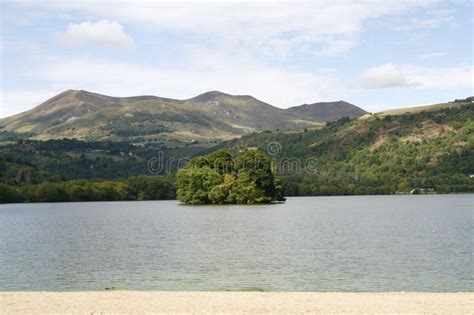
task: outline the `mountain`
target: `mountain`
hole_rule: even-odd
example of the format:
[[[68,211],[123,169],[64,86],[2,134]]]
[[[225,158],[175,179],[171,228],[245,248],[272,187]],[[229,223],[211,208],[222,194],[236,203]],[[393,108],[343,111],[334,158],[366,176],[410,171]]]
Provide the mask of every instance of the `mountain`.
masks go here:
[[[305,104],[298,106],[292,107],[287,109],[288,112],[300,115],[312,119],[316,121],[329,122],[335,121],[343,117],[357,118],[368,113],[359,107],[344,101],[337,101],[335,102],[320,102],[312,104]]]
[[[88,140],[134,140],[139,141],[157,139],[190,141],[195,140],[229,139],[253,132],[267,130],[303,128],[322,126],[321,122],[278,108],[249,96],[242,95],[236,96],[214,91],[205,93],[187,100],[178,100],[153,96],[113,97],[80,90],[68,90],[50,99],[31,110],[0,120],[0,132],[16,133],[29,138],[42,140],[64,138],[74,138]]]

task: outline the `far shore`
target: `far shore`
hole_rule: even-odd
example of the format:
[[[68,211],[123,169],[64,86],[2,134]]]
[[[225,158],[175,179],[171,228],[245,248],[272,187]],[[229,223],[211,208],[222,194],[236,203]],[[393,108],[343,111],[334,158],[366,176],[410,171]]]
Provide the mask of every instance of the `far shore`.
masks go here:
[[[464,293],[395,292],[377,293],[312,292],[200,292],[142,291],[42,292],[5,292],[0,292],[0,314],[63,313],[99,314],[108,313],[302,313],[306,312],[317,313],[405,313],[472,314],[474,309],[474,292]]]
[[[456,195],[474,195],[474,192],[453,192],[451,193],[426,193],[414,194],[406,193],[384,194],[364,194],[342,195],[318,195],[296,196],[285,196],[286,200],[267,203],[241,204],[187,204],[179,202],[177,199],[157,199],[135,200],[101,200],[67,201],[51,201],[29,202],[12,202],[0,203],[0,206],[5,205],[28,205],[49,204],[53,204],[96,203],[100,202],[103,203],[144,202],[167,201],[175,201],[181,206],[192,207],[215,206],[231,206],[235,205],[240,206],[259,206],[285,204],[288,200],[288,198],[320,198],[343,197],[360,197],[405,196],[438,196],[449,195],[447,196]]]

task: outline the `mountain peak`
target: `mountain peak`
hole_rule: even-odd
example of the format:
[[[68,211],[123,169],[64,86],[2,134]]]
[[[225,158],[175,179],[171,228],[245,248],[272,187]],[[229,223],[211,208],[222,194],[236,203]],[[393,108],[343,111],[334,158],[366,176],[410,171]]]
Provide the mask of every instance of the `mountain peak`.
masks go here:
[[[101,98],[108,97],[108,96],[95,93],[84,90],[80,90],[70,89],[61,93],[46,101],[45,103],[53,101],[68,99],[69,100],[79,99],[86,98]]]
[[[192,100],[196,100],[204,102],[209,101],[211,101],[219,97],[227,96],[231,96],[231,95],[215,90],[211,91],[209,91],[198,95],[198,96],[191,98]]]

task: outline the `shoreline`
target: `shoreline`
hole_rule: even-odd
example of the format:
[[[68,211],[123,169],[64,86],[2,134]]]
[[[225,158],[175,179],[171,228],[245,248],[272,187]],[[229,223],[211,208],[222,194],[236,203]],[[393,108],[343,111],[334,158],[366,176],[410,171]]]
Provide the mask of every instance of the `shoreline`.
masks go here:
[[[424,193],[416,194],[404,193],[382,194],[361,194],[343,195],[345,194],[337,195],[319,195],[297,196],[285,196],[286,200],[285,201],[266,203],[242,204],[189,204],[181,203],[176,199],[157,199],[135,200],[94,200],[72,201],[51,201],[29,202],[6,202],[0,203],[0,206],[13,205],[30,205],[53,204],[73,204],[96,203],[124,203],[145,202],[168,201],[175,201],[182,206],[190,207],[223,206],[253,206],[266,205],[285,204],[288,198],[320,198],[343,197],[367,197],[400,196],[441,196],[464,195],[474,195],[474,192],[453,192],[449,193]]]
[[[379,293],[323,292],[226,292],[218,291],[214,292],[200,291],[90,291],[68,292],[30,291],[0,291],[0,309],[2,314],[47,313],[191,313],[301,313],[305,312],[320,313],[440,313],[446,314],[473,313],[474,307],[474,292],[444,293],[418,292],[383,292]]]

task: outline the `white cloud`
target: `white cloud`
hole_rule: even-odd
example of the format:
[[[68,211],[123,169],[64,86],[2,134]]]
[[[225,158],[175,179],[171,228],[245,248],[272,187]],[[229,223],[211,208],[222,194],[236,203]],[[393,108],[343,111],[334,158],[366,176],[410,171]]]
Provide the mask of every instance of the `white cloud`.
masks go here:
[[[374,89],[398,87],[409,87],[425,89],[474,88],[474,67],[471,65],[448,67],[431,67],[411,65],[397,65],[389,63],[364,70],[358,77],[359,84],[362,88],[369,89]]]
[[[72,13],[99,18],[106,17],[154,32],[168,32],[189,34],[198,41],[210,42],[220,49],[252,51],[261,56],[262,52],[271,55],[284,56],[297,53],[308,53],[318,55],[331,55],[343,53],[356,45],[365,22],[370,19],[399,14],[413,9],[428,7],[435,1],[429,0],[414,1],[410,0],[389,1],[381,0],[358,1],[340,0],[300,1],[296,2],[282,1],[262,1],[258,2],[244,1],[209,2],[197,1],[176,1],[172,3],[167,1],[122,1],[112,6],[110,1],[53,1],[43,2],[37,8],[52,13]],[[31,0],[22,0],[24,5],[38,4]]]
[[[414,86],[414,83],[410,83],[402,72],[399,67],[391,63],[387,63],[373,68],[368,69],[363,71],[359,77],[359,82],[362,87],[368,89],[390,88],[393,87],[405,87]]]
[[[100,20],[96,22],[87,21],[77,24],[69,24],[65,33],[61,37],[64,43],[71,45],[83,45],[104,46],[108,46],[129,48],[134,46],[134,42],[132,38],[125,33],[122,25],[115,21],[104,20]]]

